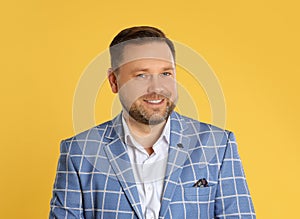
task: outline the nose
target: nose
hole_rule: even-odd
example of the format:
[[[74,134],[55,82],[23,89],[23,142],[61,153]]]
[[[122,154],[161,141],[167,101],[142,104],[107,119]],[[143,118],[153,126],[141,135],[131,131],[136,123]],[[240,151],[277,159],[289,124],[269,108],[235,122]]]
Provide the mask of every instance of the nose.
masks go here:
[[[148,87],[147,91],[150,93],[160,93],[164,90],[164,86],[160,77],[158,73],[157,75],[152,75],[151,79],[149,81]]]

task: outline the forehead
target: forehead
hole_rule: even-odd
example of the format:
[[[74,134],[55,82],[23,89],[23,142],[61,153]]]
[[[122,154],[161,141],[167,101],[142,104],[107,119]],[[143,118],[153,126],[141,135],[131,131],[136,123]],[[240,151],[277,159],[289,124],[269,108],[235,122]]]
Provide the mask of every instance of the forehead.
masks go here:
[[[152,59],[164,61],[171,63],[174,63],[172,53],[169,47],[166,43],[162,42],[146,42],[148,43],[138,44],[129,44],[124,46],[122,57],[122,61],[121,65],[123,65],[127,63],[139,60],[148,59]]]

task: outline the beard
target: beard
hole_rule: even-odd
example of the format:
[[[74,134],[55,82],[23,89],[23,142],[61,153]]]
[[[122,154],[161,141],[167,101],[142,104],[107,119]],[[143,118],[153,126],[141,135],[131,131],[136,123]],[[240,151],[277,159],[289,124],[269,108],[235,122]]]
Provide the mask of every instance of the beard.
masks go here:
[[[156,94],[154,95],[148,95],[141,97],[133,103],[129,109],[125,108],[129,115],[135,120],[140,123],[148,125],[156,125],[166,121],[169,116],[173,111],[176,106],[175,103],[168,98],[164,96]],[[150,107],[144,106],[147,104],[143,104],[145,98],[146,99],[150,97],[160,99],[164,99],[164,105],[159,107]]]

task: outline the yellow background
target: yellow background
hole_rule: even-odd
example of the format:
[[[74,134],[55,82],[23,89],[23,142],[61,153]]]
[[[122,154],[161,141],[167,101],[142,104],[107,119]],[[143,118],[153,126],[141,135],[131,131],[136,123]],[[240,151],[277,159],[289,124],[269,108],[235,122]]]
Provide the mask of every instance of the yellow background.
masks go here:
[[[113,36],[123,28],[135,25],[152,25],[163,29],[170,38],[186,44],[199,52],[208,62],[214,70],[223,88],[227,106],[227,119],[226,128],[235,132],[258,218],[295,218],[297,214],[300,194],[299,159],[299,124],[300,120],[299,87],[300,78],[299,65],[300,38],[299,25],[299,5],[297,1],[256,0],[252,1],[163,1],[159,0],[145,1],[60,1],[56,0],[46,1],[2,1],[0,9],[1,45],[1,78],[0,82],[1,108],[1,136],[0,141],[1,149],[0,212],[1,218],[47,218],[59,151],[59,141],[73,135],[72,118],[72,102],[75,89],[81,74],[90,61],[108,46]],[[109,95],[96,104],[97,123],[109,119],[108,110],[104,109],[102,114],[103,102],[109,101]],[[210,121],[209,115],[204,113],[204,121]]]

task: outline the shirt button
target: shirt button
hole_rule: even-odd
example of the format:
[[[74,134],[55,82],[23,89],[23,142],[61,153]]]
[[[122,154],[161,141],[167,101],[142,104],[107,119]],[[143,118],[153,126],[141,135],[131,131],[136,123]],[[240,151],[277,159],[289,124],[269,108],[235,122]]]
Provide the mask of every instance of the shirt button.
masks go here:
[[[151,191],[152,190],[152,186],[150,185],[148,185],[148,190]]]

